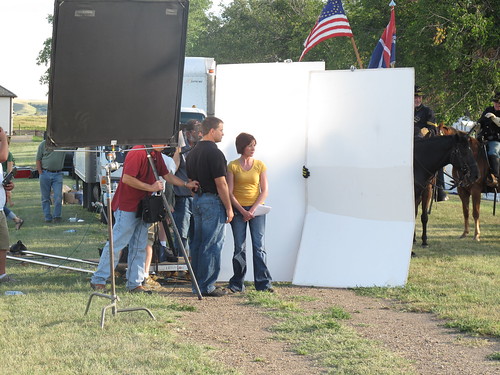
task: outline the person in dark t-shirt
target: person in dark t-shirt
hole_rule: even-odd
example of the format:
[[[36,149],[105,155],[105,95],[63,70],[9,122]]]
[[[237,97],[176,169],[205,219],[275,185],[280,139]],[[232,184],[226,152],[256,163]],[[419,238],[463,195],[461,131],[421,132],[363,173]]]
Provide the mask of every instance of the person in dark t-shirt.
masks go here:
[[[226,159],[215,143],[222,141],[223,133],[223,121],[215,117],[207,117],[202,124],[203,137],[190,152],[186,161],[187,174],[190,180],[198,180],[200,185],[199,192],[195,196],[193,202],[194,232],[191,250],[192,265],[193,271],[198,282],[201,293],[205,296],[220,297],[227,294],[227,290],[215,286],[220,270],[220,258],[225,236],[225,224],[231,222],[234,215],[230,199],[226,180],[227,168]]]

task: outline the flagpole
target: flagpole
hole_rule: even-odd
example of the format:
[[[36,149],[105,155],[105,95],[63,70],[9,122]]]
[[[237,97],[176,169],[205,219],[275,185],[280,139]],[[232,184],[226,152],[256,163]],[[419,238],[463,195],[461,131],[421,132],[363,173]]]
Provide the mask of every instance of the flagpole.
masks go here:
[[[353,46],[353,47],[360,69],[363,69],[363,65],[361,60],[360,57],[356,44],[354,40],[354,37],[350,37],[351,42]]]
[[[394,0],[391,0],[390,4],[389,5],[391,8],[391,14],[392,12],[393,11],[395,6],[396,6],[396,2],[395,4]],[[390,64],[390,68],[395,68],[395,61],[394,61]]]

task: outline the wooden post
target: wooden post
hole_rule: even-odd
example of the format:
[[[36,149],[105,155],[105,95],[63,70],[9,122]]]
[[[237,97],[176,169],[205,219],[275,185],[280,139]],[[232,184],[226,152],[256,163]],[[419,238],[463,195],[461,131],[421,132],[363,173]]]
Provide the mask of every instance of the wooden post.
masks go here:
[[[363,65],[361,60],[359,54],[357,47],[354,40],[354,37],[350,37],[351,41],[352,44],[354,49],[358,64],[359,64],[360,69],[363,69]]]

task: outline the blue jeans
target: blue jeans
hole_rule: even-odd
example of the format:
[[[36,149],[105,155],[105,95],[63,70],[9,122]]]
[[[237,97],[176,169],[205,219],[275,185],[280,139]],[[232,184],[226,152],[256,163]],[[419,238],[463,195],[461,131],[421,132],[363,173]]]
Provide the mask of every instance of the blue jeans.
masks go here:
[[[213,292],[220,270],[221,253],[225,237],[225,223],[227,219],[225,208],[218,196],[214,194],[206,193],[201,196],[195,196],[193,200],[194,228],[194,233],[191,250],[191,260],[193,271],[198,283],[201,293],[208,293]]]
[[[240,212],[236,211],[231,224],[234,241],[234,253],[232,261],[234,274],[229,283],[229,288],[236,291],[244,291],[244,280],[247,269],[246,254],[246,243],[247,223],[250,229],[252,243],[253,257],[254,281],[256,290],[260,291],[268,289],[272,287],[271,283],[272,279],[266,264],[267,255],[264,246],[265,225],[266,215],[260,215],[245,223]],[[248,206],[244,209],[248,210],[252,206]]]
[[[496,141],[488,141],[487,148],[488,152],[488,155],[492,155],[495,156],[500,157],[500,142]]]
[[[114,212],[115,222],[113,228],[114,250],[114,269],[118,263],[120,251],[128,245],[128,264],[126,276],[127,280],[126,289],[131,290],[141,285],[146,275],[145,268],[146,250],[148,231],[148,225],[139,218],[136,217],[136,212],[129,212],[117,210]],[[90,280],[94,284],[105,284],[110,275],[109,240],[104,248],[96,271]]]
[[[188,254],[190,249],[193,236],[194,227],[193,208],[193,197],[189,197],[175,196],[175,205],[173,215],[174,220],[177,228],[181,237],[183,246]],[[180,249],[179,240],[176,236],[175,245],[177,249]],[[180,251],[178,251],[178,255],[182,255]]]
[[[55,173],[44,170],[39,177],[40,186],[42,207],[44,215],[45,221],[50,221],[54,218],[61,218],[62,212],[62,194],[63,176],[62,172]],[[54,211],[51,215],[51,204],[50,195],[52,189],[54,193]]]
[[[7,219],[15,220],[13,219],[17,216],[7,207],[7,203],[3,208],[3,210]]]

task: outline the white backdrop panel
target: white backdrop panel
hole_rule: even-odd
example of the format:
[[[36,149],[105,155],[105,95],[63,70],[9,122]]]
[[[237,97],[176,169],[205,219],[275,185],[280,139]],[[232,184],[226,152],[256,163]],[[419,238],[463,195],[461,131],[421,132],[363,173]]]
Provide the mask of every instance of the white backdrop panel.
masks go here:
[[[412,161],[413,149],[413,97],[414,69],[375,69],[371,70],[311,72],[309,104],[307,165],[312,175],[307,181],[307,212],[293,280],[295,284],[339,287],[404,285],[407,277],[413,236],[414,218]]]
[[[267,215],[266,232],[266,247],[268,255],[268,265],[274,281],[291,281],[301,237],[305,213],[305,184],[301,170],[305,162],[306,146],[306,126],[309,79],[309,72],[325,70],[323,61],[309,63],[282,63],[218,65],[217,72],[216,115],[224,121],[224,137],[219,146],[226,156],[228,162],[238,158],[234,144],[236,136],[243,131],[254,135],[257,141],[256,158],[265,162],[268,168],[269,196],[266,202],[273,210]],[[222,253],[220,281],[227,281],[232,275],[232,263],[233,243],[231,227],[226,225],[226,239]],[[249,232],[247,238],[247,259],[248,267],[246,280],[253,281],[252,251]]]

